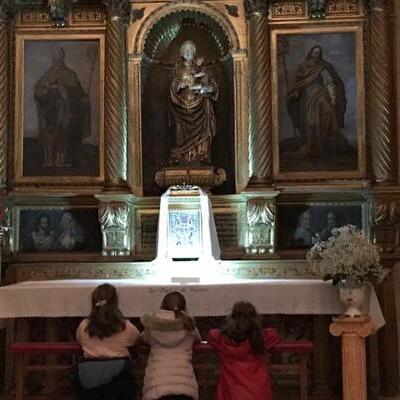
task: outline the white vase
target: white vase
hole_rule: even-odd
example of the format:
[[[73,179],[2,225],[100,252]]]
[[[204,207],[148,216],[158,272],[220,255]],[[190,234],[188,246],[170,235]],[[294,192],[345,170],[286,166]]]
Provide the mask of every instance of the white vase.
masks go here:
[[[362,316],[362,310],[366,296],[366,287],[363,283],[355,287],[351,287],[348,285],[339,283],[338,285],[339,289],[339,293],[340,299],[343,304],[345,308],[344,316],[353,317]]]

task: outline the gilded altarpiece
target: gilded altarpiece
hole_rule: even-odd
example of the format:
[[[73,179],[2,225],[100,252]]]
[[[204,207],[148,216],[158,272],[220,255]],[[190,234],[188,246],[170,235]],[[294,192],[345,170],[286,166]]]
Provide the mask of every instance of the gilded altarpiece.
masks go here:
[[[210,191],[223,258],[234,260],[225,271],[238,278],[296,278],[313,276],[305,260],[305,248],[279,248],[278,235],[287,236],[280,228],[283,208],[289,215],[293,232],[301,213],[291,206],[301,204],[302,210],[312,209],[314,219],[328,219],[329,212],[357,208],[362,226],[381,247],[385,264],[392,266],[399,257],[400,240],[398,215],[399,175],[395,122],[393,109],[394,87],[400,88],[391,68],[400,30],[400,12],[398,2],[371,0],[368,7],[362,0],[292,1],[281,0],[260,2],[234,0],[229,2],[215,1],[131,2],[126,9],[119,7],[123,2],[107,2],[107,7],[77,5],[69,10],[64,27],[56,27],[48,8],[27,6],[11,19],[3,15],[0,24],[0,172],[1,204],[8,208],[3,224],[7,226],[5,257],[8,282],[16,281],[79,278],[143,278],[149,272],[146,261],[154,257],[160,194],[162,190],[152,178],[165,161],[168,114],[167,83],[183,40],[192,39],[198,46],[199,55],[205,58],[205,67],[215,75],[222,91],[216,113],[221,115],[219,135],[213,145],[213,165],[226,171],[226,183]],[[295,78],[295,65],[301,66],[313,45],[321,45],[325,57],[348,87],[346,98],[352,100],[350,130],[345,133],[355,144],[357,159],[350,169],[322,169],[297,170],[300,163],[292,162],[289,169],[281,170],[279,137],[281,130],[297,135],[295,120],[288,118],[283,129],[279,117],[279,89]],[[49,44],[56,48],[48,53],[48,64],[61,57],[75,73],[84,93],[94,99],[98,93],[98,106],[91,105],[91,132],[95,131],[93,117],[98,123],[98,131],[82,141],[98,147],[97,165],[89,172],[72,170],[67,156],[63,161],[63,139],[51,167],[51,159],[39,158],[39,174],[24,164],[24,156],[34,149],[24,145],[24,106],[30,108],[28,118],[36,117],[39,98],[24,99],[26,76],[23,61],[28,59],[31,42]],[[95,239],[103,242],[80,255],[75,251],[29,254],[22,251],[40,210],[48,209],[54,221],[61,221],[65,210],[90,209],[90,218],[99,217]],[[313,387],[315,398],[327,399],[339,383],[337,352],[329,353],[330,339],[326,334],[330,318],[304,318],[278,321],[289,338],[313,338],[316,350],[313,359]],[[387,323],[379,338],[381,379],[382,393],[394,394],[398,385],[396,321],[393,284],[390,279],[378,288]],[[286,83],[284,60],[285,41],[286,37],[293,50],[304,38],[301,58],[291,55]],[[355,65],[350,73],[337,59],[344,55]],[[87,70],[77,71],[71,60],[83,57]],[[47,71],[47,63],[32,81],[30,90]],[[373,338],[370,363],[376,366],[378,362]],[[72,54],[73,42],[89,44]],[[371,372],[370,383],[376,386],[379,379]],[[20,228],[21,216],[26,222],[23,233]],[[161,165],[151,165],[159,154]],[[162,123],[150,124],[162,114]],[[281,105],[285,106],[285,93],[281,92]],[[203,381],[213,387],[212,377]],[[211,321],[202,321],[205,331]],[[396,35],[391,31],[396,18]],[[62,320],[60,332],[67,332]],[[154,103],[160,108],[148,109]],[[149,87],[149,75],[154,84]],[[41,173],[50,169],[56,173]]]

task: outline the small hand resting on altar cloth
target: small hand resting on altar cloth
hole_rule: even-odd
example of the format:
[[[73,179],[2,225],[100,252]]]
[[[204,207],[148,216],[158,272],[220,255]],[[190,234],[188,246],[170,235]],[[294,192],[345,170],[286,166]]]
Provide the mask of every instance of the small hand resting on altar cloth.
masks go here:
[[[194,319],[186,313],[186,299],[180,292],[171,292],[164,297],[160,309],[152,315],[145,315],[142,319],[142,323],[145,329],[141,334],[141,339],[152,347],[149,355],[145,372],[143,392],[143,400],[198,400],[198,386],[191,361],[193,342],[202,340],[196,327]]]
[[[124,400],[131,400],[135,394],[135,386],[131,372],[130,354],[128,347],[133,346],[139,338],[139,331],[122,314],[118,305],[118,295],[115,287],[109,284],[104,284],[99,286],[93,291],[91,300],[92,304],[92,309],[89,317],[81,322],[76,333],[76,339],[82,347],[84,355],[84,360],[80,362],[77,368],[75,381],[79,394],[79,400],[109,400],[113,399]]]
[[[220,376],[215,400],[273,400],[271,381],[267,368],[265,356],[267,351],[277,345],[280,340],[277,331],[271,328],[262,330],[255,308],[251,303],[239,302],[233,306],[232,314],[227,319],[221,330],[215,328],[209,332],[207,339],[217,353],[220,361]]]

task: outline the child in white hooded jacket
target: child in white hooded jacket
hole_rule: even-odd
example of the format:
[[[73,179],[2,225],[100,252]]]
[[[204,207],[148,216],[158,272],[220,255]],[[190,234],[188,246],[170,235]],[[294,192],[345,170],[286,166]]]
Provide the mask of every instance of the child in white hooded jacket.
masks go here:
[[[186,299],[180,292],[171,292],[164,297],[160,309],[152,315],[145,315],[142,319],[142,323],[145,328],[141,335],[142,340],[151,346],[145,373],[143,392],[143,400],[198,400],[198,386],[192,365],[192,352],[193,342],[202,340],[192,318],[186,314]]]

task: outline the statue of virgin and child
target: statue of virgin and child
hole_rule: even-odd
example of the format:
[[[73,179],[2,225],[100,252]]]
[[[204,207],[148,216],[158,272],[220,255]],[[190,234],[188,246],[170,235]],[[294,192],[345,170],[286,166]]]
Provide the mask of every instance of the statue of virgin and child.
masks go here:
[[[216,82],[204,67],[204,59],[196,57],[196,45],[191,41],[185,41],[180,48],[180,60],[175,64],[170,83],[170,113],[174,130],[174,134],[168,164],[181,166],[188,165],[206,165],[211,163],[211,143],[217,132],[217,127],[214,104],[218,96],[218,87]]]

